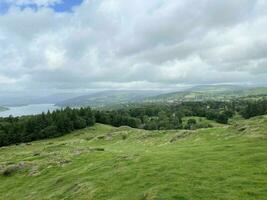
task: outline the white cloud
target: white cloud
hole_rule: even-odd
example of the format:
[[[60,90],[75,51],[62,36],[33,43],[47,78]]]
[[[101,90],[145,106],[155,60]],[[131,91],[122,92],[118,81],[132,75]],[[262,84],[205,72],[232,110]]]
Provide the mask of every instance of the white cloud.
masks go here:
[[[15,6],[32,3],[33,0],[19,0],[12,1],[13,5],[6,14],[0,16],[0,75],[9,79],[2,78],[2,82],[16,84],[16,80],[27,89],[35,87],[43,88],[66,89],[111,88],[117,87],[128,88],[174,87],[178,85],[189,84],[239,82],[267,82],[266,62],[267,58],[267,15],[263,8],[267,6],[266,1],[239,0],[235,1],[228,0],[224,1],[168,0],[142,1],[115,0],[103,1],[85,0],[81,5],[75,8],[73,13],[57,13],[47,6],[60,2],[56,0],[42,0],[33,2],[41,7],[37,10],[26,9],[22,10]]]
[[[5,76],[0,75],[0,84],[11,84],[16,83],[16,80]]]
[[[64,67],[65,62],[64,55],[64,50],[61,50],[55,47],[50,47],[46,49],[44,53],[47,61],[47,65],[48,69],[55,70]]]

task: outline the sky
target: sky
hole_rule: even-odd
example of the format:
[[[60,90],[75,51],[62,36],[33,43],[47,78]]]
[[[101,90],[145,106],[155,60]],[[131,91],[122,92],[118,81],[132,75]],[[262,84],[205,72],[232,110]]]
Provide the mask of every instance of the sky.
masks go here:
[[[30,0],[0,0],[0,90],[2,94],[19,92],[35,94],[42,92],[50,93],[72,91],[85,91],[94,89],[177,89],[181,87],[200,84],[267,84],[267,0],[261,0],[164,0]]]

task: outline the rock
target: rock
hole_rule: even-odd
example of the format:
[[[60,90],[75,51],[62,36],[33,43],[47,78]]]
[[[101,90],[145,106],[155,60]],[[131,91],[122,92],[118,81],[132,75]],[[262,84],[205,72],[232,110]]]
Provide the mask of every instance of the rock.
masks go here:
[[[12,175],[19,170],[19,167],[16,165],[12,165],[8,166],[3,170],[2,175],[5,176],[11,176]]]
[[[18,171],[26,167],[26,164],[24,162],[20,162],[20,163],[7,166],[3,171],[2,174],[4,176],[10,176],[17,172]]]

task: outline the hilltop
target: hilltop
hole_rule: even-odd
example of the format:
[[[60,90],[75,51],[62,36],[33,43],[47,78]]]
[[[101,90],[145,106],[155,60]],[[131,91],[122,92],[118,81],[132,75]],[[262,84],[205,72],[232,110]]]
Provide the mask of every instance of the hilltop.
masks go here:
[[[235,118],[231,120],[230,125],[216,125],[212,128],[193,130],[148,131],[130,128],[125,126],[117,128],[107,125],[97,124],[92,127],[77,131],[59,138],[39,141],[0,148],[0,199],[73,199],[171,199],[180,200],[199,199],[241,200],[245,199],[262,200],[267,196],[267,165],[266,161],[267,149],[267,116],[261,116],[246,120]]]

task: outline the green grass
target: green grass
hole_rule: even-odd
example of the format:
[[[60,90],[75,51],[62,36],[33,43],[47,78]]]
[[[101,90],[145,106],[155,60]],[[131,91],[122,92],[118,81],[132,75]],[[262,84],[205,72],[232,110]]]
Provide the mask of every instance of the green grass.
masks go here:
[[[216,122],[212,120],[209,120],[204,117],[197,117],[193,116],[195,117],[183,117],[182,119],[183,125],[186,125],[189,119],[195,119],[198,125],[202,125],[203,127],[207,126],[206,127],[210,126],[211,127],[221,127],[225,125]]]
[[[229,126],[218,126],[211,128],[192,131],[147,131],[123,127],[117,128],[99,124],[93,127],[76,132],[57,139],[45,140],[22,145],[0,148],[0,191],[0,199],[6,200],[56,199],[109,199],[113,200],[138,199],[143,200],[147,199],[204,200],[262,200],[267,198],[267,115],[247,120],[233,120]],[[3,175],[6,170],[11,170],[10,174]]]

